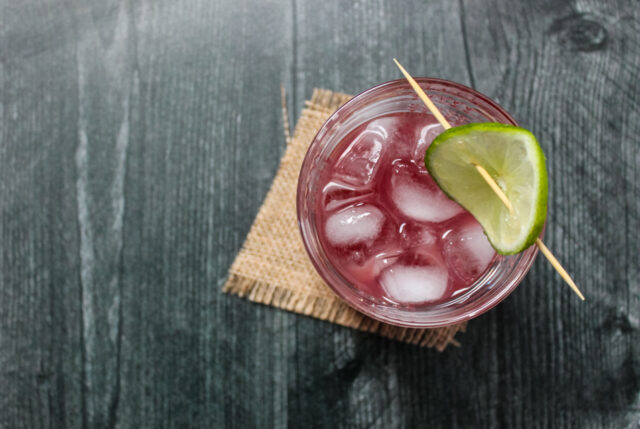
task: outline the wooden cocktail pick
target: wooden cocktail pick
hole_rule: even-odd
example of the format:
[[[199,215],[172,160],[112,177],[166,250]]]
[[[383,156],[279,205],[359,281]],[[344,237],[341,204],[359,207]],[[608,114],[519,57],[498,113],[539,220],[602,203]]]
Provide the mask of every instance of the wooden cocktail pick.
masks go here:
[[[431,100],[418,84],[395,58],[393,60],[410,84],[419,97],[442,126],[446,129],[452,128],[450,124]],[[580,291],[574,281],[547,247],[540,238],[537,238],[535,243],[542,253],[565,281],[580,298],[581,300],[585,300],[584,296]],[[480,165],[474,164],[474,166],[481,176],[496,194],[509,210],[513,215],[513,206],[506,195],[487,171]]]

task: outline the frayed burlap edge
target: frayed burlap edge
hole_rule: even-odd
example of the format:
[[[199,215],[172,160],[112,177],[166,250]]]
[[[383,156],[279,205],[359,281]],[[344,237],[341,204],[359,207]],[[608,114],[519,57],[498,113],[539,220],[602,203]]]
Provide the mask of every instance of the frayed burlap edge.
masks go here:
[[[396,327],[373,320],[354,310],[337,297],[323,282],[308,259],[299,234],[295,208],[295,196],[299,170],[308,146],[318,130],[334,110],[349,100],[350,96],[326,90],[315,89],[311,100],[307,102],[283,157],[277,174],[241,250],[232,265],[223,291],[260,303],[368,332],[376,333],[388,338],[437,349],[442,351],[450,344],[459,345],[454,338],[457,332],[466,330],[466,323],[438,329],[417,329]]]

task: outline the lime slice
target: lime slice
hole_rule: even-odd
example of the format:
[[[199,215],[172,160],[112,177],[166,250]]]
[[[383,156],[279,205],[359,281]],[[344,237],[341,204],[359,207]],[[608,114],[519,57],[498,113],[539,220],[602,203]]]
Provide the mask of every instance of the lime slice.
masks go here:
[[[498,253],[505,255],[521,252],[535,242],[542,230],[546,219],[548,186],[544,154],[533,134],[527,130],[519,127],[495,123],[475,123],[449,129],[437,137],[426,151],[425,160],[426,167],[440,188],[451,198],[468,210],[481,224],[490,242]],[[513,206],[513,215],[476,169],[476,165],[483,167],[496,182]]]

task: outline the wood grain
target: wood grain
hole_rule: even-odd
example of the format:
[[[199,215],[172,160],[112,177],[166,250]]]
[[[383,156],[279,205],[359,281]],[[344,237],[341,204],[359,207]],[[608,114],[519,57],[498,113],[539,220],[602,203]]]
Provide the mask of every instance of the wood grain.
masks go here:
[[[345,2],[300,0],[236,1],[66,0],[0,2],[0,427],[374,427],[635,428],[640,420],[640,165],[639,120],[640,14],[635,1],[463,0]],[[390,58],[396,57],[414,74],[442,77],[468,84],[495,99],[538,136],[545,151],[550,178],[549,220],[545,241],[584,290],[587,302],[576,300],[550,266],[540,259],[515,293],[493,311],[470,323],[460,348],[439,353],[391,341],[222,295],[219,290],[273,178],[284,147],[280,114],[280,83],[286,86],[292,125],[315,86],[354,94],[379,82],[401,77]]]

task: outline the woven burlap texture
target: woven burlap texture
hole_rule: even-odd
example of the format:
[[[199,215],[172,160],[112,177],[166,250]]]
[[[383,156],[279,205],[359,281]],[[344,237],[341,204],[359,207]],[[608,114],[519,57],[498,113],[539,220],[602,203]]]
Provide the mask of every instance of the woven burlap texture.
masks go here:
[[[466,324],[434,329],[414,329],[397,327],[382,323],[365,316],[351,308],[333,293],[316,272],[303,246],[296,218],[296,189],[299,172],[305,154],[314,136],[329,116],[340,106],[349,100],[351,96],[326,90],[315,89],[311,100],[307,102],[283,157],[277,174],[242,248],[231,267],[223,291],[245,297],[252,301],[291,311],[364,331],[377,333],[388,338],[443,350],[450,344],[458,344],[454,339],[456,333],[465,329]]]

